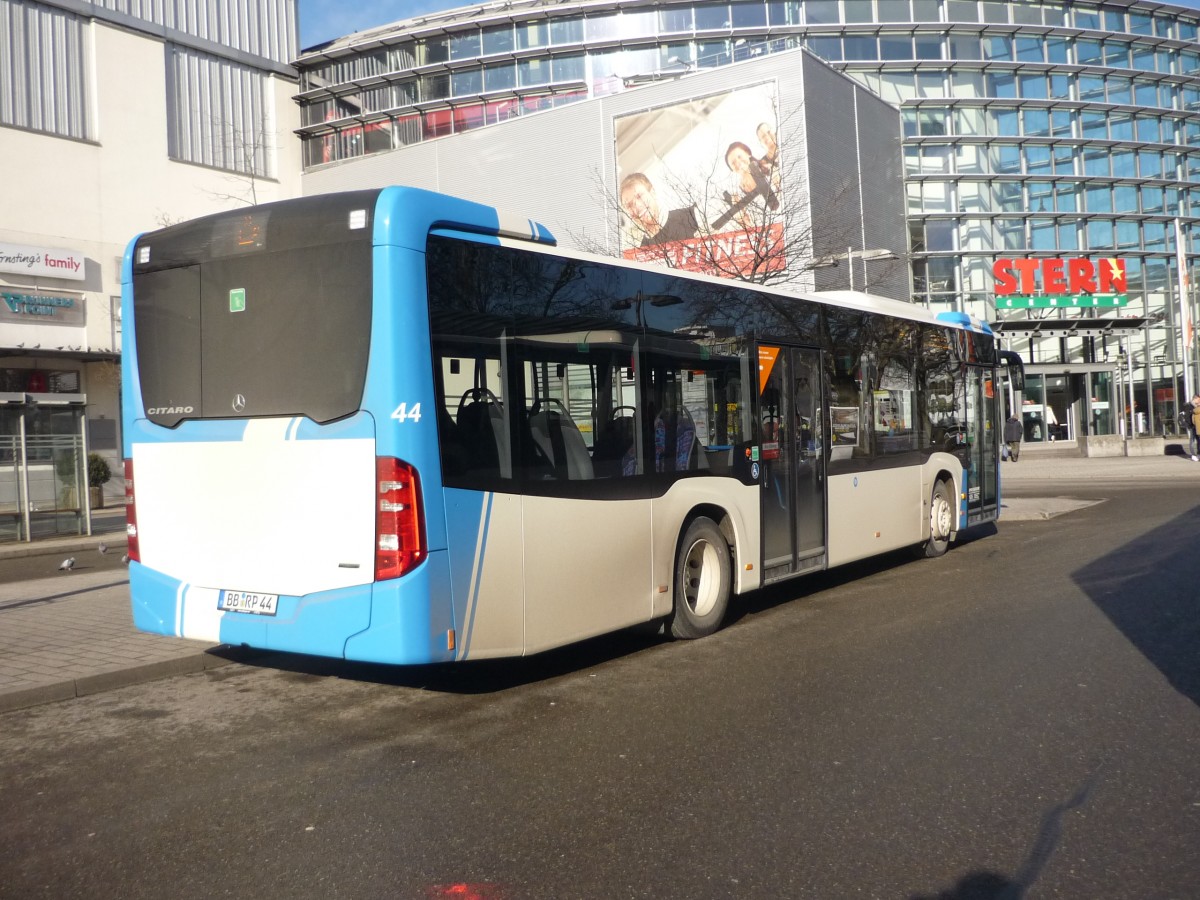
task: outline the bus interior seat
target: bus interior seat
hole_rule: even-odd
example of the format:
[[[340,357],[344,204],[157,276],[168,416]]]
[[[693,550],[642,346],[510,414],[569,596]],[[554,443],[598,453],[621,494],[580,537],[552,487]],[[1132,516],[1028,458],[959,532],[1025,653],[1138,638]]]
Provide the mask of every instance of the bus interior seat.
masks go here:
[[[577,425],[565,410],[552,409],[543,406],[537,408],[531,413],[529,422],[534,442],[550,461],[556,475],[571,480],[586,480],[594,477],[593,463],[585,441]]]
[[[604,426],[597,438],[592,454],[593,463],[596,473],[606,477],[633,474],[632,467],[627,464],[627,458],[631,457],[635,439],[634,420],[631,415],[614,414]]]
[[[655,470],[659,472],[670,471],[687,471],[696,467],[698,443],[695,424],[686,407],[675,410],[664,409],[656,417],[654,423],[655,445]]]
[[[503,410],[500,403],[492,394],[474,389],[463,396],[459,406],[457,418],[457,431],[461,446],[465,448],[470,460],[469,468],[476,471],[499,472],[501,459],[505,458]]]

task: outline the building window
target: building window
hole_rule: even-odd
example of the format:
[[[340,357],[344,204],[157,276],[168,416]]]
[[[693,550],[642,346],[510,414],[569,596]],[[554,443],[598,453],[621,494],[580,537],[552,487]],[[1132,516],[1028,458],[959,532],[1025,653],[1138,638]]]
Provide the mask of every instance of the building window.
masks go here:
[[[1017,36],[1016,41],[1016,57],[1019,62],[1033,62],[1040,63],[1044,61],[1044,40],[1040,37],[1027,37]]]
[[[170,158],[255,176],[275,177],[274,113],[268,77],[261,71],[187,48],[168,44],[166,50],[168,57],[167,85],[168,151]]]
[[[872,36],[850,36],[844,38],[844,58],[848,61],[878,60],[879,56],[876,39]]]
[[[915,54],[915,58],[921,60],[938,60],[942,59],[942,41],[940,37],[936,36],[924,35],[919,34],[914,38]]]
[[[1054,147],[1053,154],[1053,166],[1055,175],[1075,175],[1077,171],[1076,164],[1077,155],[1075,147],[1070,144],[1059,144]]]
[[[805,4],[806,18],[806,23],[810,25],[819,24],[839,24],[838,0],[808,0]]]
[[[946,10],[947,20],[951,22],[979,22],[978,4],[973,0],[946,0]]]
[[[1050,111],[1044,108],[1036,108],[1030,107],[1024,109],[1022,113],[1024,128],[1024,134],[1028,136],[1050,136]]]
[[[993,172],[1000,174],[1021,174],[1021,153],[1020,146],[1015,144],[993,144],[992,148]]]
[[[1101,21],[1099,12],[1097,8],[1093,6],[1087,6],[1080,4],[1073,4],[1072,7],[1074,18],[1074,23],[1077,28],[1084,29],[1098,30],[1101,25]]]
[[[1024,148],[1026,173],[1033,175],[1049,175],[1052,171],[1051,148],[1043,144],[1026,144]]]
[[[1069,47],[1069,43],[1067,39],[1059,38],[1046,38],[1045,45],[1048,62],[1054,64],[1065,64],[1069,62],[1068,51]]]
[[[1055,188],[1055,207],[1057,212],[1078,212],[1078,200],[1079,186],[1074,184],[1066,184],[1058,183]]]
[[[468,69],[454,72],[451,77],[452,92],[454,96],[478,95],[482,90],[483,84],[483,72],[479,69]]]
[[[20,0],[0,0],[0,34],[4,39],[4,49],[0,56],[0,123],[72,138],[89,139],[94,138],[89,113],[88,85],[84,74],[91,70],[83,20],[67,12]]]
[[[659,10],[659,33],[673,33],[690,32],[693,27],[692,10],[689,6],[682,8],[668,8]],[[773,19],[772,24],[796,24],[789,22],[776,22]],[[780,6],[783,4],[773,4],[773,6]]]
[[[1020,77],[1020,84],[1021,96],[1026,99],[1047,99],[1047,78],[1043,73],[1037,72],[1035,73],[1022,73]]]
[[[1086,189],[1086,199],[1087,211],[1091,213],[1112,213],[1113,207],[1111,188],[1106,185],[1089,185]]]
[[[511,90],[516,87],[516,67],[514,63],[506,63],[498,65],[489,66],[484,69],[484,90],[490,92]]]
[[[878,0],[879,16],[879,22],[911,22],[908,0]]]
[[[988,23],[1005,24],[1009,22],[1009,3],[1005,0],[982,0],[982,4],[984,17],[984,22]]]
[[[845,14],[845,21],[848,23],[870,23],[874,21],[873,4],[872,0],[844,0]]]
[[[481,40],[479,31],[472,29],[472,30],[456,34],[450,38],[450,59],[455,60],[469,60],[478,58],[481,53]]]
[[[991,133],[1001,136],[1019,136],[1018,117],[1018,111],[1014,108],[1007,108],[995,107],[989,110],[992,123]]]
[[[988,73],[987,78],[990,96],[1005,99],[1017,99],[1016,79],[1013,74],[1008,72],[1000,72],[998,73]]]
[[[548,41],[547,26],[545,21],[541,20],[535,20],[516,24],[517,45],[519,49],[530,49],[547,46]]]
[[[1078,222],[1074,221],[1060,222],[1058,225],[1058,249],[1062,251],[1075,251],[1079,250],[1078,234]]]
[[[572,45],[582,43],[584,39],[584,21],[582,17],[552,20],[550,24],[550,41],[552,45],[557,46]]]
[[[1049,219],[1032,219],[1030,223],[1030,249],[1042,252],[1052,252],[1057,250],[1057,227],[1054,221]]]
[[[695,11],[695,26],[697,31],[730,29],[731,25],[728,3],[710,3],[696,6]]]
[[[483,55],[489,55],[512,52],[515,48],[515,36],[511,24],[498,27],[485,29],[482,36]]]
[[[1089,219],[1087,223],[1087,238],[1089,250],[1110,250],[1114,249],[1113,224],[1110,220],[1098,219]]]
[[[1087,147],[1084,152],[1084,174],[1088,176],[1111,177],[1109,153],[1105,147]]]
[[[761,28],[766,26],[766,9],[761,0],[749,0],[749,2],[735,2],[732,7],[732,23],[734,28]]]

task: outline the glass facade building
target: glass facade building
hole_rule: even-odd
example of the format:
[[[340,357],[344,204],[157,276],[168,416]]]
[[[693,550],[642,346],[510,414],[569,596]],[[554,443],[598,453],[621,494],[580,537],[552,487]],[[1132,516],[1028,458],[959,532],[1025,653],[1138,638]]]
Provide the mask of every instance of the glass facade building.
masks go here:
[[[1173,428],[1175,408],[1187,370],[1196,373],[1195,343],[1187,324],[1194,303],[1181,279],[1200,253],[1200,9],[1160,3],[968,0],[636,0],[603,4],[537,0],[508,0],[432,14],[342,38],[300,54],[302,138],[306,168],[385,151],[744,59],[805,46],[901,108],[913,300],[937,310],[961,310],[995,323],[1032,368],[1025,399],[1027,440],[1046,441]],[[996,309],[994,263],[1009,259],[1119,259],[1125,275],[1128,304],[1117,309]]]

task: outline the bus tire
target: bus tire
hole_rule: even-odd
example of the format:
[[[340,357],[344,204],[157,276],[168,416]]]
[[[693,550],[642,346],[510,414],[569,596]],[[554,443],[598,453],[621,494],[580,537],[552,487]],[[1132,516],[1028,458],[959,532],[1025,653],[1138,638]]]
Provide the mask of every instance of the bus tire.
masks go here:
[[[716,523],[708,517],[697,517],[688,524],[677,550],[674,575],[674,608],[670,624],[670,634],[677,639],[696,639],[713,633],[720,627],[728,606],[731,582],[731,557],[729,545]]]
[[[936,558],[945,554],[948,549],[954,522],[954,508],[950,488],[945,480],[939,480],[935,485],[931,496],[930,513],[930,536],[920,548],[923,556],[927,558]]]

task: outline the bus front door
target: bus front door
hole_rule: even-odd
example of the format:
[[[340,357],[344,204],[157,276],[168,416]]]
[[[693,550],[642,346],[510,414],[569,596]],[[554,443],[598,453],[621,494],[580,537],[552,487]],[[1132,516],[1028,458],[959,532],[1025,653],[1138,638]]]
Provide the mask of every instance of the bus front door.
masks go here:
[[[759,396],[763,578],[766,583],[806,570],[824,568],[826,560],[825,448],[828,440],[823,401],[821,351],[812,349],[771,345],[759,345]]]
[[[998,505],[997,456],[1000,435],[1004,420],[1002,403],[997,391],[993,370],[973,365],[968,368],[967,401],[968,440],[970,460],[967,477],[968,524],[995,517]]]

